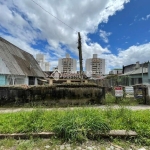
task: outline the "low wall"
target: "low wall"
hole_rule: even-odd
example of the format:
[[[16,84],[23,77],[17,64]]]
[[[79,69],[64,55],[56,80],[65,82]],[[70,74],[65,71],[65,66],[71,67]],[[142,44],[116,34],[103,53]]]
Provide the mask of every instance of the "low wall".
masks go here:
[[[103,99],[105,98],[105,92],[104,88],[100,87],[96,85],[86,84],[79,84],[75,85],[71,84],[70,85],[66,84],[62,85],[44,86],[24,86],[26,85],[18,86],[0,86],[0,105],[13,104],[21,105],[20,104],[30,103],[34,105],[38,104],[45,105],[77,105],[90,103],[91,104],[101,104]]]

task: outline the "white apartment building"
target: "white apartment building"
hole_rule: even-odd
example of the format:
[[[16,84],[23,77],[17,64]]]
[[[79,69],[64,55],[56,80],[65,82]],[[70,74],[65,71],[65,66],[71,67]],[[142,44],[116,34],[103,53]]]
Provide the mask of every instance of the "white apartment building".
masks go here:
[[[42,54],[36,54],[36,59],[39,65],[43,71],[50,71],[50,63],[49,62],[45,62],[44,55]]]
[[[86,75],[89,77],[97,77],[102,75],[105,74],[105,59],[99,58],[97,58],[97,54],[93,54],[93,58],[86,59],[86,65],[85,63],[86,67],[85,65],[86,71]]]
[[[66,58],[59,59],[58,66],[58,68],[59,72],[63,73],[67,72],[76,73],[77,67],[77,63],[75,59],[69,57],[71,56],[68,54],[66,54]]]

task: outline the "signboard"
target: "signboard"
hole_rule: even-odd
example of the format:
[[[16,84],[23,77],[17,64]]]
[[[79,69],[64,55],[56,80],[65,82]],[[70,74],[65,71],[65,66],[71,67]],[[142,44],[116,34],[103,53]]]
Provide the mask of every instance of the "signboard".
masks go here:
[[[126,85],[125,90],[126,97],[134,97],[134,90],[132,86],[127,86]]]
[[[115,87],[115,96],[118,97],[123,97],[123,91],[122,87]]]
[[[136,98],[143,98],[143,94],[142,89],[140,86],[136,91]]]

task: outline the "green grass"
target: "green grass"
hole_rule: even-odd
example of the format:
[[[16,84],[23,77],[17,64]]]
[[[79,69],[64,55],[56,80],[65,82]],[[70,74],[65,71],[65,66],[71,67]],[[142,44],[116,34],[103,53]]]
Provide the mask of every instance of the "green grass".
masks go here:
[[[150,110],[144,110],[134,111],[124,108],[123,106],[118,109],[113,109],[110,105],[107,109],[103,110],[96,108],[77,108],[73,110],[52,110],[48,111],[41,109],[34,110],[30,112],[23,111],[14,113],[1,113],[0,118],[0,133],[28,133],[35,132],[52,131],[56,132],[58,136],[62,138],[66,141],[76,141],[80,142],[84,141],[88,138],[94,138],[95,133],[104,133],[112,129],[135,130],[138,134],[138,138],[134,139],[136,143],[145,143],[146,145],[150,145]]]
[[[128,98],[124,97],[116,98],[112,93],[108,93],[107,92],[106,97],[103,103],[106,105],[112,105],[117,104],[125,106],[130,105],[131,106],[132,104],[132,106],[140,104],[139,103],[139,101],[133,98]]]

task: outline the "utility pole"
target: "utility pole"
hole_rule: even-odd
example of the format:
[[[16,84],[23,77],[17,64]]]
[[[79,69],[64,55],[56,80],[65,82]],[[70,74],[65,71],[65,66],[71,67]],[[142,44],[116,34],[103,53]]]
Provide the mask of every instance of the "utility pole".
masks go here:
[[[143,84],[143,69],[144,65],[142,63],[142,86]]]
[[[81,39],[80,32],[78,32],[78,47],[77,47],[79,51],[79,57],[80,71],[80,77],[82,83],[83,75],[83,71],[82,58],[82,46]]]

